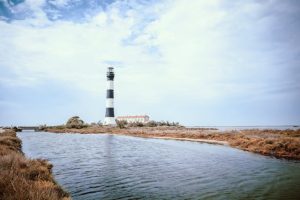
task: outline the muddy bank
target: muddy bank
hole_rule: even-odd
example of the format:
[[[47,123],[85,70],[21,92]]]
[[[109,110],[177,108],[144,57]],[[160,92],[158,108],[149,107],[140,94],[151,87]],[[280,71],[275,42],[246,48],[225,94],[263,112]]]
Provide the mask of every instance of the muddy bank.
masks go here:
[[[0,133],[0,199],[10,200],[14,199],[23,200],[66,200],[71,199],[68,193],[66,192],[56,183],[52,174],[52,165],[48,161],[40,159],[29,159],[25,157],[21,149],[22,147],[22,142],[17,136],[15,132],[10,130],[6,130]]]
[[[300,160],[300,129],[296,130],[273,130],[269,129],[263,130],[254,129],[235,131],[220,131],[202,128],[198,128],[170,127],[133,127],[121,129],[116,127],[89,127],[80,129],[54,128],[47,128],[46,131],[58,133],[79,133],[83,134],[98,133],[108,133],[142,137],[147,137],[165,139],[171,139],[195,141],[226,145],[247,151],[278,158],[282,158]]]

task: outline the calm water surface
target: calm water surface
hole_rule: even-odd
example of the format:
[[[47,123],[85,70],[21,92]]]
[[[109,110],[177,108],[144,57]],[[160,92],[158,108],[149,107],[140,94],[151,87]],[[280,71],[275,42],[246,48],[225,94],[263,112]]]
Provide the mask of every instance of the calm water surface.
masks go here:
[[[176,199],[300,199],[300,162],[296,162],[276,159],[254,154],[223,146],[190,142],[154,139],[150,139],[104,134],[58,134],[38,132],[22,132],[17,135],[23,140],[23,150],[27,156],[34,158],[45,158],[55,165],[53,171],[56,179],[63,187],[69,191],[74,199]]]

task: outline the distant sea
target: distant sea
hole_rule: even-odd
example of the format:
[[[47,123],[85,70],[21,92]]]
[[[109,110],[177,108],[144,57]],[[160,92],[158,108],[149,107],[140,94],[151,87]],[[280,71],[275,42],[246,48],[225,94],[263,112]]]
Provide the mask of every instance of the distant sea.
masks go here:
[[[187,128],[215,128],[219,130],[220,131],[226,131],[237,130],[254,129],[261,129],[259,130],[267,129],[284,130],[288,129],[295,130],[300,129],[300,126],[290,125],[285,125],[281,126],[187,126]]]

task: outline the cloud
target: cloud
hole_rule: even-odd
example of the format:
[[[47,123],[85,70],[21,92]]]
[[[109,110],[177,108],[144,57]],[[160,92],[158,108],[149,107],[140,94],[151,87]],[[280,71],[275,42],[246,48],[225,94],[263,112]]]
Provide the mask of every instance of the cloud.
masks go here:
[[[175,79],[178,87],[183,83],[189,88],[197,88],[201,91],[204,91],[204,95],[214,97],[229,94],[233,92],[238,93],[248,92],[255,94],[251,88],[262,89],[267,84],[274,88],[272,80],[287,81],[287,76],[282,77],[282,73],[289,71],[290,65],[294,60],[286,60],[286,57],[279,58],[280,54],[291,52],[287,46],[286,41],[279,42],[274,50],[274,40],[270,39],[271,30],[277,20],[280,20],[277,15],[271,12],[275,5],[270,3],[266,5],[253,1],[237,5],[233,8],[227,10],[222,7],[221,1],[197,2],[187,4],[183,1],[176,1],[170,9],[160,17],[158,21],[152,23],[148,28],[148,35],[152,36],[153,43],[157,45],[167,66],[167,73]],[[279,61],[288,61],[284,64],[278,64]],[[297,84],[296,80],[289,80],[293,84]],[[225,87],[217,88],[220,84]],[[277,26],[283,26],[278,22]],[[229,86],[233,86],[232,91]]]
[[[106,60],[120,60],[124,62],[130,61],[135,55],[139,55],[140,51],[139,47],[127,46],[122,45],[122,40],[130,35],[130,28],[132,25],[132,20],[124,19],[119,16],[118,10],[112,9],[110,13],[101,13],[93,18],[89,23],[79,24],[70,21],[46,22],[46,27],[38,27],[32,26],[31,22],[37,21],[42,26],[40,18],[8,24],[1,21],[1,29],[7,31],[1,32],[2,40],[6,45],[1,48],[13,51],[1,59],[15,71],[19,71],[20,76],[24,73],[29,76],[37,77],[42,76],[68,80],[76,82],[80,85],[81,83],[76,80],[85,75],[91,77],[98,72],[103,73],[105,69],[102,62]],[[142,59],[145,55],[135,56]]]
[[[268,106],[266,101],[271,100],[277,102],[284,107],[287,102],[293,102],[299,95],[299,62],[297,58],[300,50],[297,45],[299,29],[297,25],[298,9],[292,4],[299,4],[293,1],[256,1],[238,2],[214,0],[210,1],[192,1],[188,3],[183,0],[157,2],[153,1],[107,1],[100,3],[96,1],[48,1],[41,0],[37,1],[28,1],[12,6],[2,3],[12,15],[1,13],[5,20],[0,21],[0,50],[6,54],[0,54],[0,63],[1,71],[10,72],[9,76],[4,73],[0,75],[0,83],[12,87],[42,87],[46,79],[72,85],[74,89],[98,98],[104,98],[106,68],[112,64],[116,66],[116,88],[118,113],[123,114],[148,113],[158,119],[166,118],[196,124],[201,122],[217,124],[227,120],[219,116],[215,122],[207,121],[203,113],[195,113],[193,123],[186,120],[193,108],[201,110],[204,105],[210,105],[211,116],[222,115],[228,111],[226,105],[234,106],[230,101],[234,101],[236,105],[245,104],[248,108]],[[284,115],[300,115],[296,107],[292,114],[288,112]],[[174,116],[175,111],[182,114]],[[275,105],[269,105],[269,110]],[[244,109],[240,109],[240,116]]]

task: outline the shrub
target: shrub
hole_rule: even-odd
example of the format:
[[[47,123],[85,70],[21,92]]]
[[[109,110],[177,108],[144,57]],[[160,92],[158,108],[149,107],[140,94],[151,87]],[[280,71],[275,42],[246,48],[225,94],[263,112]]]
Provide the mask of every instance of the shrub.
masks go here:
[[[129,126],[132,127],[142,127],[145,125],[143,123],[139,122],[132,122],[134,123],[129,123]]]
[[[158,126],[158,123],[152,120],[153,121],[150,121],[145,125],[149,127],[154,127]]]
[[[145,125],[150,127],[163,126],[175,126],[177,127],[182,126],[177,122],[161,121],[155,122],[157,121],[150,121]]]
[[[128,123],[126,122],[128,121],[122,120],[116,120],[117,127],[121,128],[125,128]]]
[[[74,128],[78,129],[82,128],[87,127],[87,126],[82,119],[81,120],[79,116],[74,116],[72,117],[67,121],[66,126],[68,128]]]

